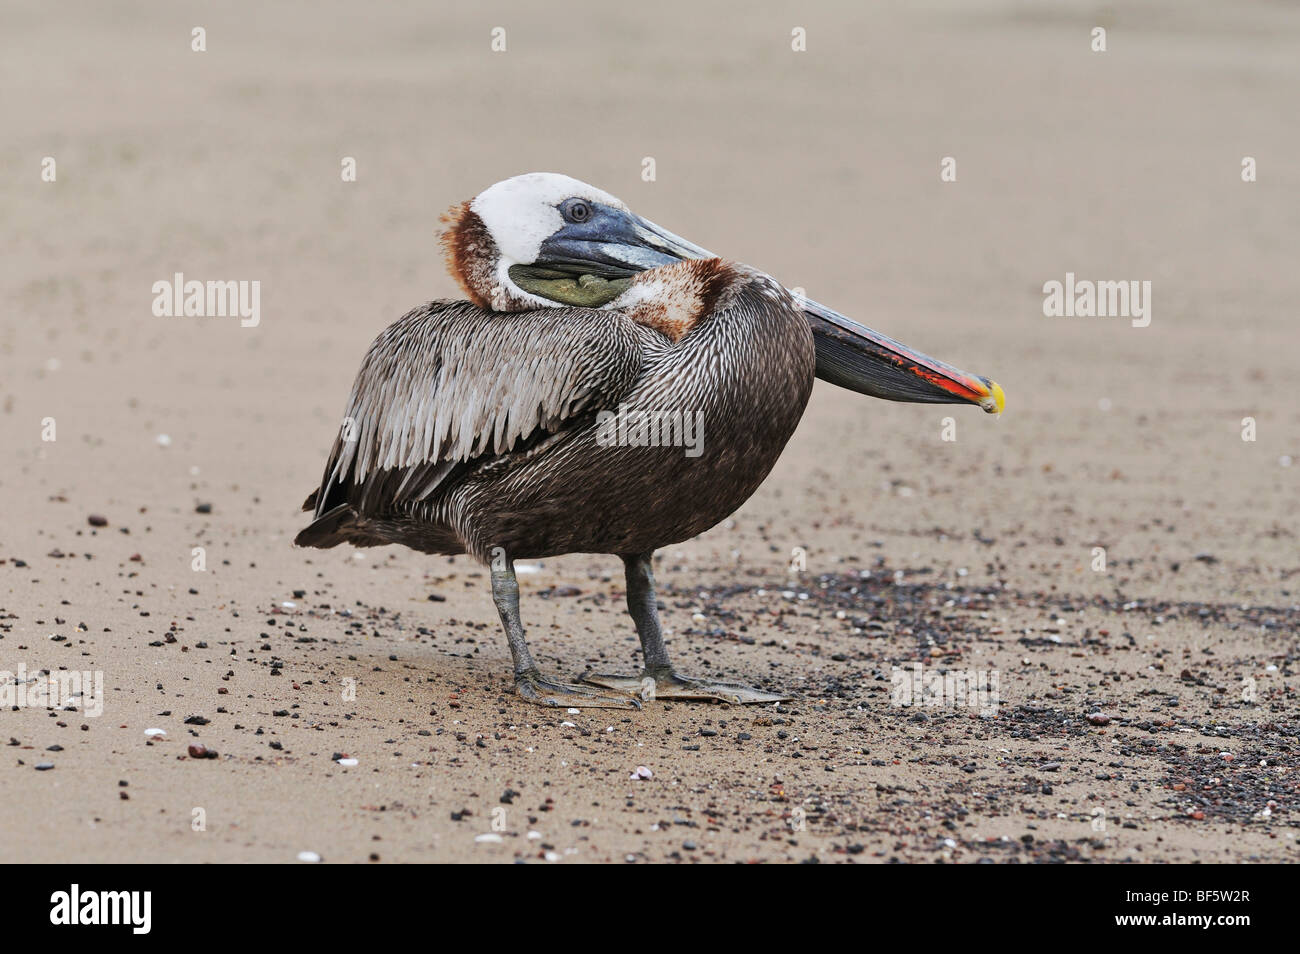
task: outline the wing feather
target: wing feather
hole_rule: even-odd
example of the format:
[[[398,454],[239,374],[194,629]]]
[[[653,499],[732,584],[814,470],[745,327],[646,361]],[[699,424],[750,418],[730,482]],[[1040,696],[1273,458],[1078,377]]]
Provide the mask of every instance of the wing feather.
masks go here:
[[[349,396],[343,422],[328,459],[320,489],[311,502],[318,518],[345,502],[364,513],[386,512],[429,497],[458,465],[484,457],[507,454],[527,442],[558,431],[589,411],[615,406],[637,379],[644,361],[637,326],[619,312],[560,308],[518,313],[489,312],[467,302],[439,301],[417,308],[385,330],[369,348]]]

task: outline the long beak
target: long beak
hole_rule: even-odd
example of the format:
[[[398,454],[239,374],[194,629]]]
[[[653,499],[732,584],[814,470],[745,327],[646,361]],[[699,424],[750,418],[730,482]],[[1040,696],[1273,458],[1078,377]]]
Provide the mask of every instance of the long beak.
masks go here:
[[[707,250],[639,216],[633,216],[633,230],[639,244],[671,259],[704,259],[718,257]]]
[[[814,301],[802,299],[804,310],[814,334],[816,347],[816,373],[819,378],[850,390],[888,400],[916,403],[974,403],[989,413],[1002,413],[1005,402],[1003,389],[989,378],[970,374],[906,346],[895,340],[862,325]]]
[[[706,250],[638,216],[625,213],[615,219],[595,225],[569,226],[545,240],[539,250],[537,261],[530,267],[597,276],[608,279],[626,278],[639,272],[687,259],[699,259],[716,257]]]
[[[812,300],[799,299],[816,340],[816,376],[836,385],[882,399],[916,403],[973,403],[990,413],[1001,413],[1005,403],[1003,389],[987,377],[973,375],[908,347],[895,340],[862,325]],[[583,242],[580,251],[569,252],[561,245],[552,261],[579,263],[583,268],[615,278],[680,260],[715,257],[712,253],[634,214],[621,222],[618,230],[601,236],[600,243]]]

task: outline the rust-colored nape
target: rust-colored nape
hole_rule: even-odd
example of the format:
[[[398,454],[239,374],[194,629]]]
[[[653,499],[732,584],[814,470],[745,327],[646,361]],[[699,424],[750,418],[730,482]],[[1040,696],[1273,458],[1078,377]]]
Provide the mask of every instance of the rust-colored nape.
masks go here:
[[[470,300],[481,308],[490,308],[490,289],[494,281],[493,268],[495,244],[480,217],[470,209],[470,200],[448,208],[440,219],[445,226],[440,235],[447,269],[456,280]]]
[[[629,301],[625,312],[635,321],[658,332],[676,343],[693,329],[700,319],[712,312],[719,297],[736,277],[734,270],[721,258],[689,260],[660,267],[633,276],[632,288],[624,295]]]

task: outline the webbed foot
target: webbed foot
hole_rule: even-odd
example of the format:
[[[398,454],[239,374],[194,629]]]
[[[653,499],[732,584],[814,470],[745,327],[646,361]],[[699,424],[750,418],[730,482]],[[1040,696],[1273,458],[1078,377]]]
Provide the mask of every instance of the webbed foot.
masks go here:
[[[640,701],[631,695],[607,695],[587,686],[568,684],[545,676],[535,669],[530,669],[516,675],[516,690],[519,696],[534,704],[552,707],[641,709]]]
[[[765,704],[791,700],[791,696],[758,690],[742,684],[687,677],[668,669],[644,670],[638,675],[624,675],[589,673],[582,676],[583,682],[635,696],[645,701],[664,699],[706,701],[719,701],[734,705]]]

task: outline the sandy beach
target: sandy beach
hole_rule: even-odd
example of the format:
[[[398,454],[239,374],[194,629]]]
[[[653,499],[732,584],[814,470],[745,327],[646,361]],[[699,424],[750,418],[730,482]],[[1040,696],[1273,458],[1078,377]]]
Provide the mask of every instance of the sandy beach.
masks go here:
[[[575,5],[566,18],[541,5],[80,3],[5,12],[0,236],[0,672],[102,674],[102,712],[7,703],[0,720],[0,858],[8,862],[294,862],[306,851],[328,862],[1294,862],[1300,780],[1297,330],[1300,232],[1300,8],[1271,2],[746,4]],[[1007,411],[880,402],[821,383],[776,471],[733,518],[655,559],[668,642],[683,669],[760,684],[796,697],[779,708],[652,702],[639,712],[543,710],[518,699],[484,567],[400,549],[294,548],[356,370],[371,339],[417,303],[458,296],[436,240],[440,214],[503,177],[555,170],[601,186],[647,218],[939,358],[998,380]],[[532,652],[554,674],[640,665],[617,558],[577,555],[541,561],[520,578]],[[259,282],[256,318],[158,316],[154,286],[179,274],[198,281]],[[1047,317],[1044,283],[1150,282],[1146,317]],[[998,705],[898,706],[897,672],[997,674]]]

